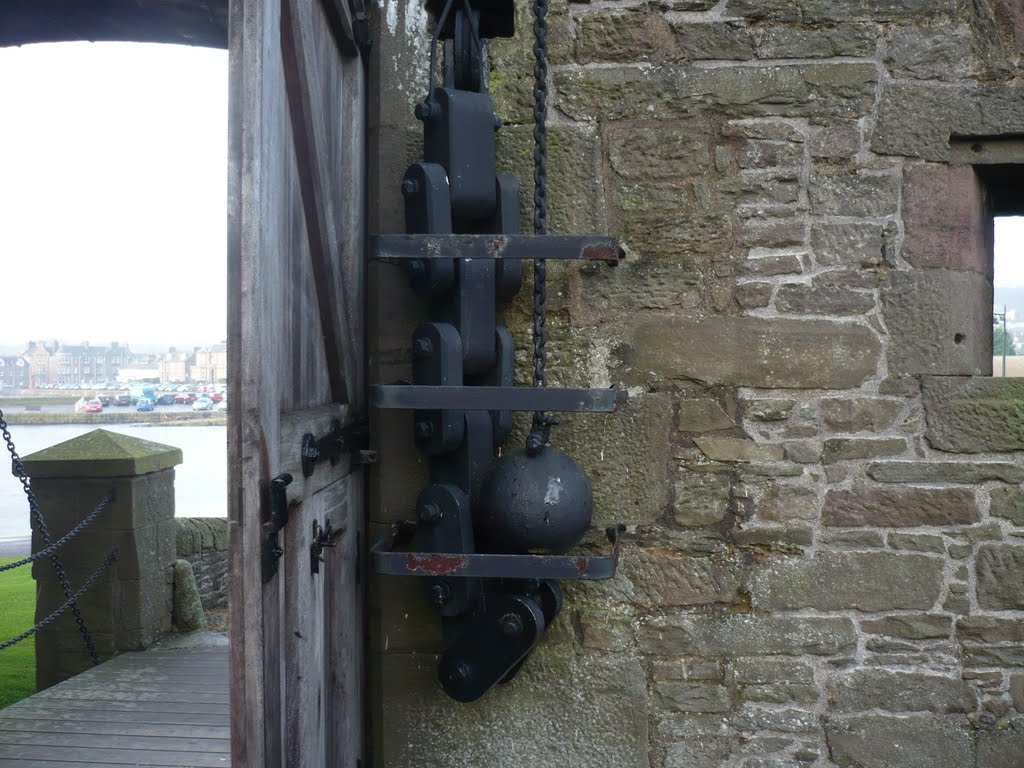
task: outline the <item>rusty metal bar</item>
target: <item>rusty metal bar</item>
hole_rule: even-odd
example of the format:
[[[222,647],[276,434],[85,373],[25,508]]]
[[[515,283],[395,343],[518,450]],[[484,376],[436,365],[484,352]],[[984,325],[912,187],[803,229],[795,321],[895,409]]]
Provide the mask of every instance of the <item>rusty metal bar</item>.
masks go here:
[[[389,234],[372,236],[369,243],[371,258],[383,261],[392,261],[444,259],[539,259],[600,261],[615,265],[624,257],[623,251],[614,238],[606,236],[588,236],[484,234],[480,235],[460,234],[427,235],[419,234]]]
[[[410,536],[407,529],[396,529],[391,535],[381,538],[371,550],[371,561],[374,572],[386,575],[432,577],[585,580],[600,580],[612,578],[615,574],[619,557],[619,535],[622,526],[614,526],[606,531],[612,546],[610,554],[597,556],[571,555],[551,555],[405,552],[394,549]]]
[[[584,412],[614,412],[618,404],[625,401],[627,392],[618,388],[588,389],[531,387],[464,386],[393,385],[378,384],[371,387],[372,406],[382,409],[524,411]]]

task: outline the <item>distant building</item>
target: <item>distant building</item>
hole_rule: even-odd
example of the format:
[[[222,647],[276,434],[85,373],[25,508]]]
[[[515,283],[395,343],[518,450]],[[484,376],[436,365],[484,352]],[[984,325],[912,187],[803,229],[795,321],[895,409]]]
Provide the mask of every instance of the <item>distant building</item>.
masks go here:
[[[43,341],[30,341],[26,349],[20,356],[28,361],[30,369],[30,387],[56,385],[58,377],[58,367],[56,353],[59,343],[55,340],[51,342]]]
[[[91,345],[87,342],[77,345],[67,345],[55,340],[51,342],[43,341],[31,341],[20,357],[26,361],[30,369],[30,387],[61,385],[82,386],[100,385],[116,378],[119,370],[130,363],[131,355],[128,346],[113,341],[109,347]]]
[[[191,365],[191,356],[184,352],[179,352],[172,346],[167,353],[159,357],[158,364],[159,375],[162,383],[183,383],[188,382]]]
[[[196,347],[193,354],[194,358],[190,373],[190,381],[195,382],[203,382],[210,383],[227,382],[227,351],[225,342],[205,347]]]
[[[108,347],[95,347],[84,341],[81,345],[59,345],[56,351],[57,367],[57,383],[78,386],[100,385],[117,379],[119,371],[130,364],[131,354],[127,346],[114,342]]]
[[[1,356],[0,361],[0,386],[8,388],[28,389],[31,385],[31,368],[29,363],[23,356]]]
[[[143,382],[152,383],[161,383],[160,370],[158,367],[150,366],[146,367],[134,366],[130,366],[121,369],[116,376],[116,381],[120,384],[131,384]]]

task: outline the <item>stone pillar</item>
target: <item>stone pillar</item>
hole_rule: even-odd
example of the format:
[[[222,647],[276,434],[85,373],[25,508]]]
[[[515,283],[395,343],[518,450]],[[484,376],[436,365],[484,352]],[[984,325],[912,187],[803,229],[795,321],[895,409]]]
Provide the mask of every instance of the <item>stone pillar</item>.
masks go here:
[[[52,541],[60,538],[94,510],[111,490],[115,500],[87,527],[59,550],[73,592],[78,590],[116,546],[120,556],[77,601],[101,659],[123,651],[144,649],[171,629],[173,572],[176,549],[174,513],[174,467],[182,462],[181,449],[100,429],[29,455],[23,459]],[[70,608],[58,620],[36,634],[37,689],[41,690],[90,668],[91,662]],[[67,600],[48,557],[33,564],[33,577],[37,583],[36,622],[42,620]],[[33,520],[32,551],[37,552],[46,547]]]

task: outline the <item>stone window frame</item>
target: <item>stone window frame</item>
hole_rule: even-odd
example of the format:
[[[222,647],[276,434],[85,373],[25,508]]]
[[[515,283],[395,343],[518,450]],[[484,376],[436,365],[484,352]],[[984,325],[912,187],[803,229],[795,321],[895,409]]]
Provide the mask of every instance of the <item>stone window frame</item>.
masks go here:
[[[1019,181],[1024,175],[1024,137],[952,137],[948,162],[910,162],[904,167],[901,211],[904,228],[900,251],[902,267],[890,273],[882,292],[883,315],[889,334],[888,358],[889,372],[899,376],[953,376],[992,377],[994,220],[997,215],[1024,213],[1024,192]]]

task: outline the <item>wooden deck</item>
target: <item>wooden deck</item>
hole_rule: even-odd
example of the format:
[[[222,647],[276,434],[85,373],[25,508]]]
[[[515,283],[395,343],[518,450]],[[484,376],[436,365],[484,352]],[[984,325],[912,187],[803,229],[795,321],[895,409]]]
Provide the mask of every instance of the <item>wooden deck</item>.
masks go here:
[[[230,767],[228,648],[223,637],[200,632],[196,640],[175,641],[144,652],[124,654],[78,676],[0,710],[0,765],[4,768],[104,768],[124,766]]]

